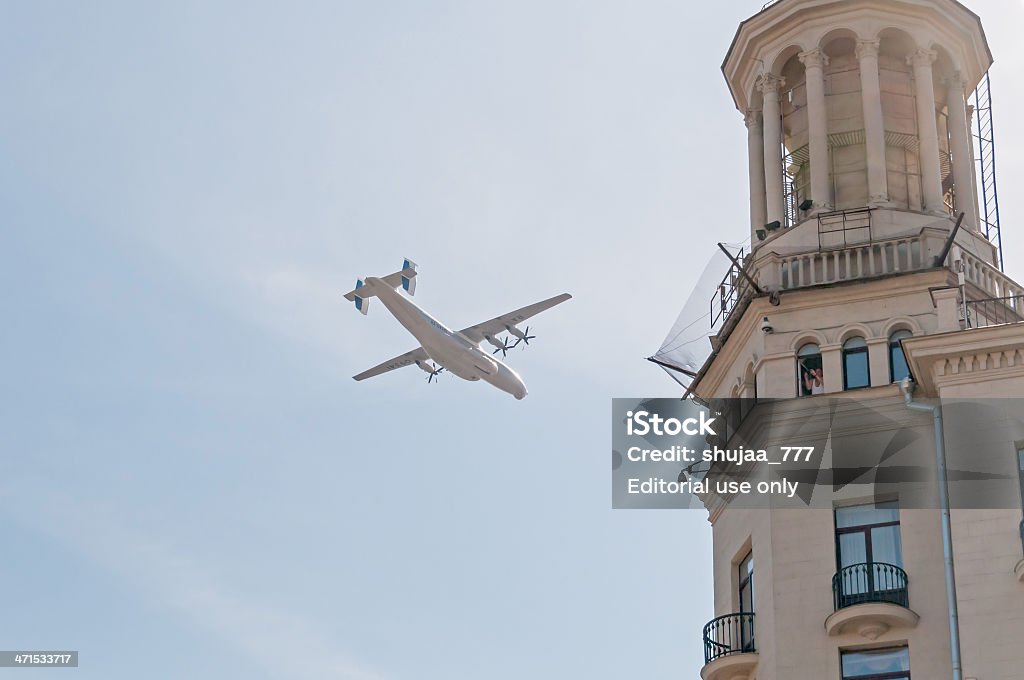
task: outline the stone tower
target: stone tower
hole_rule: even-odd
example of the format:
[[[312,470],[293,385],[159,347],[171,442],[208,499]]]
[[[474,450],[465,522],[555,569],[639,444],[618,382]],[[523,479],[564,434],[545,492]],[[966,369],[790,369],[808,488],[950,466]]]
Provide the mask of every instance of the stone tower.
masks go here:
[[[722,67],[748,131],[751,248],[719,290],[714,350],[690,388],[700,400],[776,398],[775,411],[797,421],[819,400],[855,399],[938,450],[930,416],[907,407],[904,380],[912,377],[917,401],[1006,397],[991,408],[991,466],[1024,486],[1024,430],[1010,398],[1024,399],[1024,288],[1002,272],[998,251],[982,229],[968,99],[993,62],[980,18],[955,0],[778,0],[741,24]],[[1020,508],[955,509],[949,514],[902,506],[900,497],[861,497],[852,492],[824,510],[746,510],[707,500],[714,539],[715,619],[704,629],[704,680],[780,680],[940,678],[1024,679],[1024,530]],[[941,445],[968,449],[967,424],[947,420]]]

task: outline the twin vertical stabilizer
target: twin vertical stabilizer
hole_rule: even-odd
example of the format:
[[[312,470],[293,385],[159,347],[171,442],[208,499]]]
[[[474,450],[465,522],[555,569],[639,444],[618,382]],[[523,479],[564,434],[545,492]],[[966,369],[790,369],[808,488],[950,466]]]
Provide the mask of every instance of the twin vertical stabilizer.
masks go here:
[[[367,280],[361,279],[357,280],[355,288],[344,296],[348,300],[354,302],[356,309],[365,315],[368,313],[369,299],[377,295],[375,287],[381,283],[395,289],[400,287],[411,295],[415,295],[417,268],[417,264],[406,258],[403,262],[402,270],[377,279]]]

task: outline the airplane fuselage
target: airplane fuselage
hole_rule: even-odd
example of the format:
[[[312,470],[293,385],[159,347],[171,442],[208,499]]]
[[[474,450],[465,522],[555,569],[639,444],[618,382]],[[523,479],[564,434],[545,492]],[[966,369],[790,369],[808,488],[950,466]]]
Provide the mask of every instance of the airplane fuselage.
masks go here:
[[[423,349],[432,360],[460,378],[470,381],[483,380],[518,399],[525,398],[527,391],[522,379],[516,372],[499,360],[491,356],[463,335],[448,328],[406,297],[375,277],[368,277],[367,282],[374,285],[374,289],[379,300],[406,329],[419,341]]]

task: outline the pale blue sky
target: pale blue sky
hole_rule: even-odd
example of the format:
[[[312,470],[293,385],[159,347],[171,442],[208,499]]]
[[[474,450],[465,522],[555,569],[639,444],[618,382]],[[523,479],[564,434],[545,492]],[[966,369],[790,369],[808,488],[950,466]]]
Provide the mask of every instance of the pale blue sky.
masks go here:
[[[701,664],[700,628],[711,616],[710,533],[703,513],[610,511],[610,398],[677,394],[671,381],[641,359],[657,348],[717,240],[742,241],[746,235],[745,131],[718,69],[737,24],[761,2],[590,2],[136,3],[8,2],[0,6],[0,169],[3,390],[0,435],[0,648],[80,649],[81,669],[34,672],[44,678],[322,678],[395,680],[694,678]],[[392,272],[406,255],[420,263],[419,302],[449,324],[466,325],[564,290],[577,299],[538,318],[531,351],[509,354],[532,392],[523,403],[488,387],[446,377],[431,386],[412,368],[358,385],[349,376],[415,344],[379,305],[364,319],[340,299],[358,275]],[[1020,273],[1024,134],[1013,126],[1024,103],[1021,2],[977,0],[998,62],[993,72],[1006,245],[1011,273]]]

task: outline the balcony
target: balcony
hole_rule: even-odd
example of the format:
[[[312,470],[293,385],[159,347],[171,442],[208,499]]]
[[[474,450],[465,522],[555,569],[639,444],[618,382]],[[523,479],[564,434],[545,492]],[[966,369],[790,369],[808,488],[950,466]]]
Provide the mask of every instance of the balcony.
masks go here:
[[[1006,297],[972,300],[966,301],[966,328],[980,328],[998,325],[1017,323],[1024,321],[1024,294]]]
[[[705,665],[701,671],[701,680],[747,680],[752,674],[757,665],[758,659],[754,636],[754,613],[737,613],[718,617],[706,624],[703,630]]]
[[[917,625],[918,615],[909,609],[908,580],[906,572],[898,566],[884,563],[863,563],[844,567],[833,577],[832,584],[835,611],[824,623],[830,637],[855,632],[870,640],[875,640],[892,628],[912,628]]]

